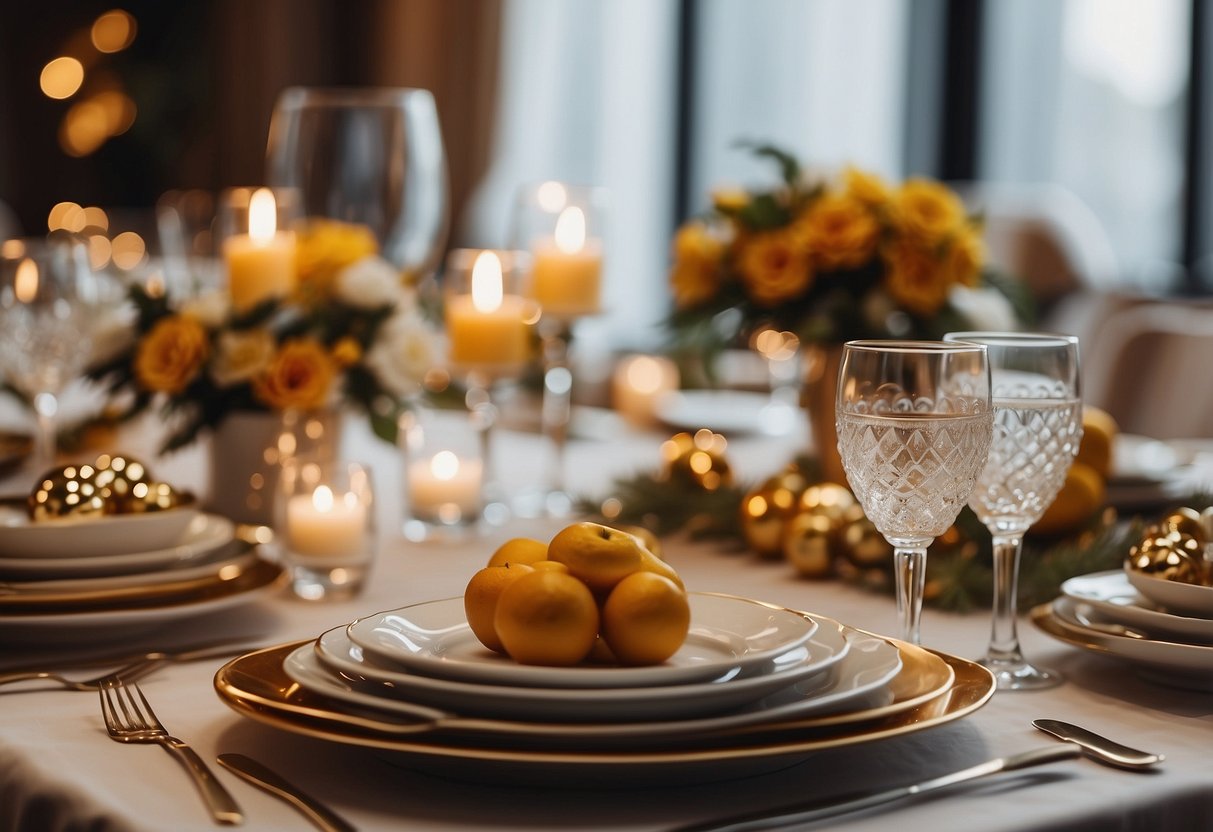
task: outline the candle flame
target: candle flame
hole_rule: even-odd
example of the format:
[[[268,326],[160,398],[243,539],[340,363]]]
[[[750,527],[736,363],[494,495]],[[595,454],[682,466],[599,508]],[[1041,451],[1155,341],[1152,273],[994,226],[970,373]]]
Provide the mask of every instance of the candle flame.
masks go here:
[[[452,452],[447,449],[436,454],[431,461],[431,470],[434,476],[439,480],[448,481],[454,478],[458,471],[460,466],[459,458]]]
[[[315,489],[312,500],[315,508],[320,512],[326,513],[332,511],[334,504],[334,496],[332,491],[328,486],[322,485]]]
[[[32,259],[25,258],[18,264],[14,280],[14,290],[16,297],[19,302],[27,304],[34,301],[38,291],[39,279],[38,268]]]
[[[492,251],[484,251],[479,254],[473,264],[471,283],[471,292],[472,304],[477,311],[483,313],[493,312],[502,306],[504,291],[501,260]]]
[[[277,230],[277,206],[272,192],[267,188],[259,188],[252,194],[249,204],[249,233],[251,238],[258,243],[266,243],[273,239]]]
[[[562,211],[557,221],[554,234],[556,245],[561,251],[567,254],[573,254],[579,252],[584,246],[586,235],[585,213],[578,207],[569,207]]]

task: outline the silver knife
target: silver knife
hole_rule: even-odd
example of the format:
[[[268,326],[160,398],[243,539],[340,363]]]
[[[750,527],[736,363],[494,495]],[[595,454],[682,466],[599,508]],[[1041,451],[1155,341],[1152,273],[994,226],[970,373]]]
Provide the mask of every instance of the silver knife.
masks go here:
[[[264,765],[244,755],[232,753],[218,754],[217,761],[226,768],[232,771],[247,781],[291,804],[323,832],[354,832],[354,827],[342,818],[310,796],[304,793]]]
[[[1067,743],[1040,748],[1007,757],[997,758],[972,767],[907,786],[859,795],[841,800],[829,798],[679,828],[676,832],[748,832],[802,824],[877,806],[904,798],[926,793],[995,773],[1006,772],[1078,757],[1083,753],[1076,745]]]

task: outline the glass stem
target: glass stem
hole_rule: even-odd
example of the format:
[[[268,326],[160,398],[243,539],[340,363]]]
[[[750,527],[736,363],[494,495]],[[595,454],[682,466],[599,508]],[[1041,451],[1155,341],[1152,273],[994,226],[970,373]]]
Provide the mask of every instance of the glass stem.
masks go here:
[[[994,534],[993,539],[993,556],[994,590],[991,635],[987,658],[1000,662],[1021,664],[1023,660],[1017,634],[1017,581],[1022,542],[1022,534],[1006,535]]]
[[[38,471],[42,472],[54,465],[57,450],[56,421],[58,403],[55,395],[48,392],[40,392],[33,397],[33,407],[36,418],[36,431],[33,457],[37,464]]]
[[[549,491],[559,493],[565,490],[564,482],[565,452],[571,415],[571,400],[572,376],[568,360],[568,347],[570,332],[565,326],[559,330],[545,335],[543,339],[544,381],[541,412],[542,431],[551,442],[553,453],[547,480]]]
[[[483,488],[486,492],[493,492],[496,487],[495,467],[493,463],[493,429],[497,419],[497,408],[491,393],[491,382],[487,379],[474,376],[469,379],[469,387],[466,393],[465,401],[474,423],[479,433],[483,468],[482,478]]]
[[[902,627],[902,639],[913,644],[920,644],[920,619],[925,582],[926,548],[909,548],[895,547],[894,562],[898,613]]]

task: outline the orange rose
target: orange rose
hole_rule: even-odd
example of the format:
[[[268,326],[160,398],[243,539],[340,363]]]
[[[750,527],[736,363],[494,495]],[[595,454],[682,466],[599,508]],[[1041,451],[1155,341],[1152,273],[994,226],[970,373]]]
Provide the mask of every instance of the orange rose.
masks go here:
[[[960,230],[966,219],[963,203],[951,190],[936,181],[918,178],[908,180],[898,192],[895,204],[895,218],[897,223],[905,232],[914,236],[929,245],[937,245],[943,242],[951,235]]]
[[[670,281],[676,306],[682,308],[693,306],[708,300],[718,291],[721,277],[720,268],[725,246],[723,241],[702,223],[692,222],[681,227],[675,236],[672,247],[674,260],[670,275]]]
[[[258,400],[275,409],[297,408],[304,409],[314,409],[327,404],[337,373],[337,369],[328,353],[321,344],[311,339],[299,339],[286,342],[279,349],[264,372],[253,380],[253,393]]]
[[[880,208],[888,205],[892,200],[892,192],[889,186],[878,176],[853,167],[848,167],[844,173],[844,182],[846,193],[866,205],[873,208]]]
[[[813,202],[800,222],[810,251],[818,267],[824,270],[858,268],[872,257],[878,241],[880,226],[871,212],[857,199],[847,194],[826,194]]]
[[[971,287],[977,286],[980,282],[981,271],[984,260],[984,245],[978,230],[968,225],[953,239],[945,259],[949,282]]]
[[[888,247],[883,253],[887,268],[885,280],[886,289],[895,302],[909,311],[920,316],[931,316],[947,302],[949,289],[952,283],[947,273],[946,264],[929,249],[908,238],[901,238]]]
[[[738,272],[749,296],[759,305],[772,306],[797,298],[809,289],[813,278],[808,249],[797,230],[791,227],[755,233],[739,240],[736,264]]]
[[[200,371],[209,354],[209,343],[206,331],[194,318],[173,315],[163,318],[145,335],[137,349],[134,365],[135,376],[141,386],[148,390],[173,394],[182,392]]]

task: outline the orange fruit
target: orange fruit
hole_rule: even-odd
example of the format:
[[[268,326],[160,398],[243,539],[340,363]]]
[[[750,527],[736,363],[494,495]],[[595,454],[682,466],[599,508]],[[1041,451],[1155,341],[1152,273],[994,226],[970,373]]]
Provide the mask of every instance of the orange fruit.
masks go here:
[[[473,632],[484,647],[503,654],[505,650],[495,631],[494,618],[499,599],[506,587],[519,578],[533,571],[529,565],[516,563],[497,566],[488,566],[476,572],[470,580],[464,592],[464,605],[466,617]]]
[[[1113,447],[1119,428],[1113,417],[1105,411],[1091,406],[1084,406],[1082,419],[1083,434],[1075,461],[1089,466],[1106,479],[1111,473],[1113,461]]]
[[[556,561],[548,560],[541,560],[527,564],[537,571],[555,571],[567,574],[569,573],[568,567],[564,564]]]
[[[1106,497],[1106,486],[1103,478],[1093,467],[1077,461],[1070,466],[1065,482],[1054,501],[1039,520],[1031,528],[1032,533],[1059,534],[1076,530],[1086,524],[1103,505]]]
[[[678,585],[664,576],[648,571],[633,573],[620,581],[610,593],[602,609],[602,636],[620,663],[628,665],[652,665],[664,662],[681,647],[689,630],[690,610],[686,595]]]
[[[538,540],[527,538],[513,538],[500,545],[488,561],[488,566],[499,566],[509,563],[520,563],[527,564],[548,559],[547,544]]]
[[[619,530],[627,532],[638,538],[650,553],[660,558],[663,554],[661,542],[657,535],[647,527],[632,525],[619,526]]]
[[[566,573],[552,570],[538,570],[522,576],[505,587],[498,601],[494,618],[494,629],[506,651],[513,659],[524,664],[558,666],[571,666],[583,661],[592,649],[598,634],[599,612],[593,596],[586,584]]]

